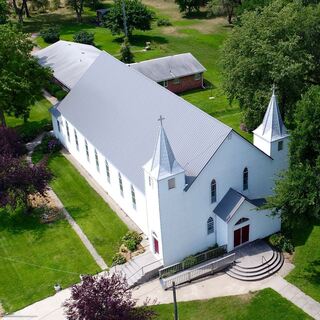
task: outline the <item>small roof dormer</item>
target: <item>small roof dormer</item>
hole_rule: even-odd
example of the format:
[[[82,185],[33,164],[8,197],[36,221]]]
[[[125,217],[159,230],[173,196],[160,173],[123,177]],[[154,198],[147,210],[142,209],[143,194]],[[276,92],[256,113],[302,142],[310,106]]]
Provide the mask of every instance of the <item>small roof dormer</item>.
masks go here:
[[[164,128],[162,122],[165,119],[160,115],[160,128],[158,137],[155,149],[152,157],[144,167],[145,170],[151,175],[158,180],[180,173],[184,172],[184,170],[177,161],[174,154],[170,144]]]
[[[274,87],[272,94],[269,104],[262,122],[259,127],[254,130],[253,133],[258,136],[269,142],[272,142],[288,136],[287,130],[282,120],[281,114],[278,105],[277,100]]]

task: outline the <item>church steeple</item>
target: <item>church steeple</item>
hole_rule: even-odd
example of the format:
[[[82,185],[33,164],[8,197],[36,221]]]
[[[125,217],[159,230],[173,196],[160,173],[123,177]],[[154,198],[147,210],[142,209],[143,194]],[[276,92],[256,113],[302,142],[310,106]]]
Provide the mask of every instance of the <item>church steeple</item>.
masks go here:
[[[164,119],[161,115],[160,117],[160,128],[158,137],[155,149],[153,155],[151,159],[145,166],[145,170],[149,172],[154,178],[159,179],[163,178],[180,173],[184,171],[183,169],[176,160],[167,136],[162,123]]]
[[[259,136],[265,140],[269,142],[273,141],[278,140],[287,136],[287,130],[282,120],[278,105],[277,100],[275,93],[275,89],[273,86],[273,92],[266,112],[263,121],[258,128],[253,131],[254,134]]]
[[[285,126],[282,120],[275,93],[275,88],[273,87],[272,95],[269,104],[262,122],[258,128],[253,131],[254,137],[254,145],[260,149],[268,155],[275,159],[280,157],[284,159],[286,158],[288,139],[289,135]],[[285,152],[283,151],[285,148]]]

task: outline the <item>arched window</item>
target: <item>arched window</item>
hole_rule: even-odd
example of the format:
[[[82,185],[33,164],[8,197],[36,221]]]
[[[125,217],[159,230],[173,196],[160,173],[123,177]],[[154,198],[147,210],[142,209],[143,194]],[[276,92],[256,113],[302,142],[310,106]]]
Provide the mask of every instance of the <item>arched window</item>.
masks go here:
[[[132,184],[131,186],[131,190],[132,204],[134,209],[136,209],[136,201],[135,190]]]
[[[242,218],[238,220],[235,225],[238,225],[243,223],[247,221],[249,221],[249,219],[247,218]]]
[[[247,190],[248,188],[248,171],[247,166],[243,171],[243,190]]]
[[[212,217],[209,217],[207,221],[207,234],[210,234],[214,232],[214,221]]]
[[[216,201],[216,181],[214,178],[211,182],[211,203],[217,202]]]

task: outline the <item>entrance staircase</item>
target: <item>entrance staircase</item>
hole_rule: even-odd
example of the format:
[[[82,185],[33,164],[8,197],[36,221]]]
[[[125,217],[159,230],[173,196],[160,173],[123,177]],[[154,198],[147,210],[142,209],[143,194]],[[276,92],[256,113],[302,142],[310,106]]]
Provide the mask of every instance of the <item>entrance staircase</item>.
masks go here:
[[[264,279],[274,274],[280,270],[284,262],[284,258],[282,253],[275,250],[271,249],[273,251],[268,254],[266,259],[265,255],[261,254],[261,263],[256,264],[249,266],[246,260],[246,264],[240,259],[235,261],[235,263],[225,272],[231,277],[239,280],[246,281],[256,281]]]

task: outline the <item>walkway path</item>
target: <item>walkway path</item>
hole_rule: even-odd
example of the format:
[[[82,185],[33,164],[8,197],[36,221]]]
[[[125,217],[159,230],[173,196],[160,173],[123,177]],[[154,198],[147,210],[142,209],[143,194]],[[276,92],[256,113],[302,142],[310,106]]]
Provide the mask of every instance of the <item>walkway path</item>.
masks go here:
[[[269,278],[260,281],[252,282],[246,282],[234,279],[222,272],[218,274],[201,280],[195,281],[190,284],[183,286],[177,287],[177,297],[178,301],[182,301],[201,300],[224,296],[247,294],[251,291],[255,291],[270,287],[289,300],[315,319],[320,320],[320,304],[304,294],[298,289],[290,284],[279,275],[274,275]],[[38,302],[19,311],[9,317],[5,317],[4,320],[20,319],[24,320],[28,319],[49,320],[64,320],[66,319],[63,313],[62,303],[70,296],[70,290],[66,289],[53,296]],[[152,303],[154,300],[158,303],[172,303],[172,290],[164,291],[162,288],[158,279],[146,283],[133,289],[133,298],[137,299],[138,305],[142,305],[148,297]]]
[[[50,93],[45,90],[43,90],[43,95],[52,105],[56,105],[59,101],[56,97],[52,96]]]
[[[67,220],[80,239],[91,255],[97,264],[102,270],[106,270],[108,267],[103,259],[98,253],[80,227],[64,207],[62,203],[58,197],[50,187],[47,193],[48,197],[50,197],[56,204],[57,208],[62,210]],[[37,145],[41,143],[42,138],[44,134],[40,134],[36,139],[26,145],[28,151],[28,160],[32,165],[32,161],[31,159],[33,150]]]

